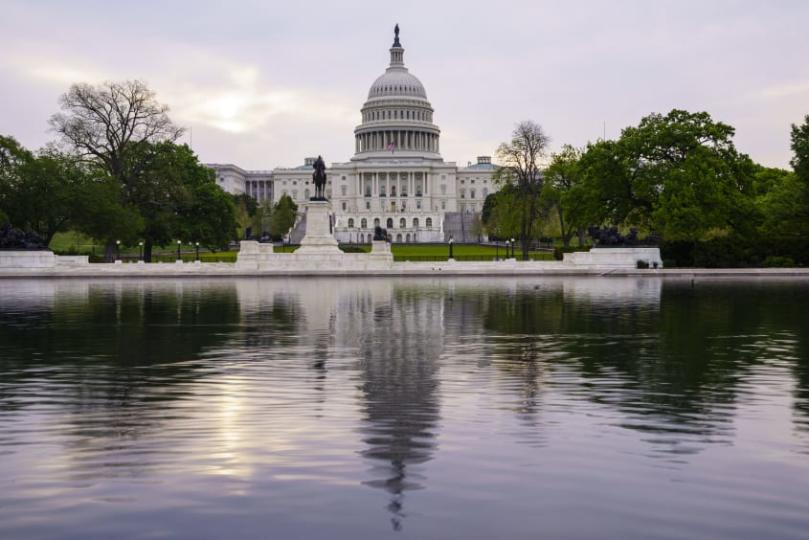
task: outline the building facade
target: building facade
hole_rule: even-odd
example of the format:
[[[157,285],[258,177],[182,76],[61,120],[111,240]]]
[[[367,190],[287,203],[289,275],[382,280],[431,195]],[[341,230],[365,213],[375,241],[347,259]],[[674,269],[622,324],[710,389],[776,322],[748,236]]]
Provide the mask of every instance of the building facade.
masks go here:
[[[451,234],[459,241],[472,239],[457,237],[458,232],[445,224],[461,222],[461,231],[472,228],[467,226],[482,209],[485,197],[496,189],[492,181],[495,167],[488,156],[478,157],[477,163],[459,168],[455,162],[445,162],[440,153],[440,128],[433,122],[434,110],[420,81],[404,65],[404,50],[400,42],[397,27],[394,41],[390,49],[390,64],[384,73],[375,80],[361,109],[361,122],[355,129],[355,154],[348,162],[334,163],[327,169],[328,179],[326,196],[331,201],[335,219],[335,236],[342,243],[370,243],[375,226],[386,228],[394,242],[445,242]],[[312,175],[314,158],[306,158],[303,165],[292,168],[276,168],[271,171],[247,171],[231,164],[208,164],[216,171],[218,184],[229,193],[246,193],[261,201],[275,201],[287,194],[300,205],[314,194]]]

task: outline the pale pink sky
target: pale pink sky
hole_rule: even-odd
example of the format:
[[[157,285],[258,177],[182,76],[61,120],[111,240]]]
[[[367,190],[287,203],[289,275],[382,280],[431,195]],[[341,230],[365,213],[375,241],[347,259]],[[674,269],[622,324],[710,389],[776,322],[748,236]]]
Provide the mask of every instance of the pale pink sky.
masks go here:
[[[51,139],[46,120],[57,109],[57,99],[71,83],[140,78],[146,81],[171,108],[171,117],[179,124],[193,129],[193,146],[204,162],[233,162],[249,169],[301,164],[304,156],[322,154],[328,162],[349,160],[354,148],[352,131],[372,81],[386,68],[394,23],[400,23],[406,64],[424,83],[442,129],[443,158],[463,164],[481,154],[492,154],[517,121],[530,119],[541,123],[552,136],[554,148],[564,143],[581,145],[600,136],[605,121],[608,138],[647,114],[681,108],[706,111],[737,128],[737,147],[767,165],[789,165],[789,126],[809,114],[809,31],[809,2],[801,0],[638,0],[403,2],[150,1],[129,2],[0,0],[0,33],[3,37],[0,73],[0,133],[13,135],[28,147],[37,148]]]

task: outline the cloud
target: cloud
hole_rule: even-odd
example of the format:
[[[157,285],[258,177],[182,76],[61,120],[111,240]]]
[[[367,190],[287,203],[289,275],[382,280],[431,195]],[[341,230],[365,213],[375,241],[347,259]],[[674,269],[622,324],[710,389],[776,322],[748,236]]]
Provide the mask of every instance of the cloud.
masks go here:
[[[241,66],[231,68],[227,84],[204,87],[169,89],[162,93],[168,103],[173,104],[173,113],[179,122],[207,126],[231,133],[253,133],[267,126],[274,117],[292,116],[302,121],[318,120],[327,124],[350,125],[356,114],[353,108],[334,97],[314,92],[304,88],[280,88],[261,81],[258,67]]]
[[[809,95],[809,81],[799,81],[797,82],[782,83],[764,88],[758,95],[762,98],[767,99],[777,99],[802,95],[807,94]]]

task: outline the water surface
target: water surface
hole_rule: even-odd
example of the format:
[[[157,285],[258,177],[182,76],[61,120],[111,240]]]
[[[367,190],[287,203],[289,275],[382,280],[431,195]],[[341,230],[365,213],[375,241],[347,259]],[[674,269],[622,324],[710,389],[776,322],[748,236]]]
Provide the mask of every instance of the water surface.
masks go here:
[[[0,539],[280,538],[807,538],[809,519],[809,280],[664,280],[627,278],[355,279],[134,280],[0,280]]]

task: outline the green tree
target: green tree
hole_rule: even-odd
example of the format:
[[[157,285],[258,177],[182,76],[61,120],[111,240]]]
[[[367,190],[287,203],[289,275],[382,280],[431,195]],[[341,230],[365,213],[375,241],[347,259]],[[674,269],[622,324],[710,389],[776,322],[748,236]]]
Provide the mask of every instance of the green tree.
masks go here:
[[[198,242],[202,245],[212,250],[226,248],[229,242],[235,238],[237,227],[235,205],[231,196],[222,190],[215,182],[212,175],[211,181],[202,183],[192,188],[190,200],[179,210],[179,231],[178,236],[192,242]]]
[[[235,207],[238,236],[240,238],[252,237],[262,232],[256,230],[253,223],[257,212],[258,206],[256,200],[252,197],[244,193],[232,196]]]
[[[581,241],[581,231],[588,226],[589,222],[587,194],[583,186],[580,164],[583,151],[568,145],[564,145],[561,151],[552,155],[550,164],[545,172],[545,185],[543,189],[542,197],[545,204],[554,209],[559,222],[559,231],[564,246],[568,247],[573,236],[578,232]]]
[[[270,233],[275,238],[283,237],[283,235],[287,234],[294,224],[298,208],[295,202],[287,195],[283,195],[276,204],[272,212]]]
[[[493,179],[497,183],[516,187],[516,198],[511,206],[512,210],[519,213],[519,238],[523,259],[527,261],[530,242],[537,221],[541,215],[540,197],[544,184],[544,179],[540,169],[540,159],[545,155],[550,139],[539,124],[529,121],[523,121],[517,125],[509,142],[502,143],[498,148],[496,154],[501,165],[496,171]]]
[[[785,238],[806,238],[809,234],[809,115],[802,125],[793,125],[791,131],[791,145],[793,152],[792,164],[794,172],[761,168],[756,175],[757,184],[764,193],[759,199],[760,211],[763,217],[762,232],[766,235]]]
[[[507,184],[495,193],[490,194],[484,202],[484,209],[481,215],[481,220],[491,238],[504,240],[518,237],[520,232],[520,225],[523,209],[521,205],[524,201],[518,195],[516,186]]]
[[[75,229],[107,245],[113,245],[119,240],[125,244],[133,244],[140,238],[144,226],[142,217],[132,206],[122,204],[122,187],[118,181],[108,176],[99,176],[81,186],[76,193],[75,204],[76,216],[73,223]]]
[[[66,230],[75,214],[75,199],[79,188],[89,181],[91,172],[88,167],[76,161],[73,156],[65,155],[51,148],[45,150],[36,155],[22,148],[12,137],[0,137],[0,206],[9,221],[17,227],[37,233],[46,243],[50,242],[55,233]]]
[[[265,234],[269,234],[272,226],[272,222],[273,204],[268,198],[258,206],[251,222],[251,227],[255,236],[262,236]]]
[[[154,93],[141,81],[125,81],[121,82],[108,82],[95,86],[87,84],[75,84],[62,96],[60,103],[62,111],[51,117],[50,124],[64,142],[83,159],[99,167],[108,176],[121,184],[122,203],[129,204],[132,198],[136,198],[137,183],[141,181],[151,155],[148,146],[166,141],[173,142],[181,136],[183,130],[172,123],[167,114],[168,107],[157,102]],[[107,259],[112,257],[114,244],[108,243],[107,248]]]
[[[735,149],[732,139],[735,132],[731,126],[713,120],[706,112],[694,113],[674,109],[667,115],[654,114],[643,118],[638,126],[624,129],[618,141],[602,141],[589,145],[580,162],[589,199],[583,206],[602,222],[617,225],[633,225],[656,230],[669,240],[697,240],[713,229],[748,230],[754,225],[749,218],[754,214],[752,194],[753,162]]]

